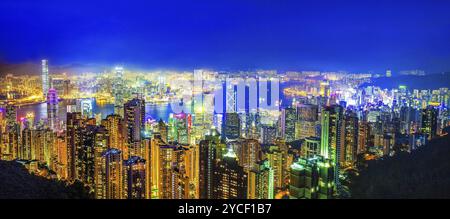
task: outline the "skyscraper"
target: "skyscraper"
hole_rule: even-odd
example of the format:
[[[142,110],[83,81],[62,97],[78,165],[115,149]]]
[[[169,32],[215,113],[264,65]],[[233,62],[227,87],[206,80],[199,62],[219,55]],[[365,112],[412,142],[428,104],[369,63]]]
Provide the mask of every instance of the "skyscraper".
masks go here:
[[[67,113],[66,118],[67,118],[66,123],[66,133],[67,153],[68,153],[67,158],[68,172],[67,172],[69,180],[74,180],[77,178],[76,163],[77,158],[76,155],[76,148],[79,143],[80,143],[81,139],[81,137],[78,130],[85,125],[85,121],[82,117],[80,112],[74,112],[72,113]]]
[[[273,199],[274,195],[274,175],[273,170],[270,166],[268,161],[264,160],[256,164],[254,169],[250,170],[248,173],[248,199]]]
[[[58,117],[58,98],[56,90],[52,88],[51,87],[48,91],[47,96],[47,115],[49,128],[54,131],[57,131],[58,127],[58,121],[57,123]]]
[[[228,153],[224,155],[223,159],[217,163],[214,173],[214,181],[213,198],[218,199],[247,199],[247,190],[248,176],[244,169],[238,164],[236,154],[230,149]]]
[[[320,155],[326,159],[330,159],[334,162],[335,166],[335,185],[339,187],[339,174],[341,153],[344,146],[344,142],[343,113],[343,108],[339,105],[335,105],[326,107],[322,110],[321,127],[321,149]]]
[[[42,60],[42,76],[41,74],[42,80],[42,89],[44,97],[48,94],[48,90],[50,89],[50,82],[48,68],[48,60]]]
[[[131,156],[135,156],[144,157],[144,151],[141,142],[143,135],[142,135],[145,129],[145,102],[141,99],[135,98],[124,104],[124,112],[125,136],[125,141],[127,149],[128,154],[124,153],[124,159]]]
[[[227,139],[236,139],[240,137],[241,126],[239,117],[238,113],[226,113],[225,116],[225,122],[223,132],[224,130],[224,137]]]
[[[125,86],[124,85],[124,71],[123,67],[119,66],[116,66],[114,70],[114,80],[112,89],[112,93],[114,97],[114,113],[123,117],[124,115],[124,104],[124,96],[123,98]]]
[[[317,105],[305,104],[300,104],[298,105],[297,106],[297,118],[298,120],[296,124],[296,138],[299,139],[304,139],[308,137],[311,137],[316,136],[315,130],[317,119],[318,121],[318,107]]]
[[[103,189],[101,194],[104,196],[100,198],[111,199],[122,199],[124,194],[123,187],[123,159],[121,151],[117,149],[113,148],[103,152],[101,159],[100,173],[95,176],[99,176],[96,180],[96,185],[102,187]]]
[[[341,155],[342,159],[346,165],[351,165],[355,163],[356,161],[357,152],[358,144],[358,133],[359,129],[358,124],[359,126],[358,118],[355,112],[348,110],[345,114],[344,118],[345,122],[345,131],[344,129],[345,136],[344,145],[343,152]]]
[[[420,129],[422,133],[427,135],[428,140],[429,140],[433,138],[437,135],[437,122],[438,110],[431,106],[426,107],[428,108],[422,110],[421,114],[421,118],[422,122],[421,125],[421,129]]]
[[[290,172],[289,194],[291,199],[328,199],[333,198],[334,192],[334,169],[333,162],[329,159],[325,159],[321,156],[316,156],[316,157],[305,159],[306,158],[301,158],[296,162],[291,165]]]
[[[125,198],[130,199],[145,199],[146,195],[146,166],[145,164],[146,160],[136,156],[131,156],[129,159],[124,161],[124,188]]]
[[[216,131],[205,137],[205,140],[200,141],[199,146],[199,181],[200,199],[212,199],[213,195],[214,181],[213,182],[214,173],[216,162],[217,154],[216,149],[217,151],[217,145],[220,144],[220,136]]]
[[[282,113],[282,117],[281,122],[282,122],[281,126],[282,130],[282,135],[287,142],[291,142],[295,140],[296,140],[295,135],[295,124],[297,119],[296,110],[296,109],[290,107],[288,108],[283,109]]]

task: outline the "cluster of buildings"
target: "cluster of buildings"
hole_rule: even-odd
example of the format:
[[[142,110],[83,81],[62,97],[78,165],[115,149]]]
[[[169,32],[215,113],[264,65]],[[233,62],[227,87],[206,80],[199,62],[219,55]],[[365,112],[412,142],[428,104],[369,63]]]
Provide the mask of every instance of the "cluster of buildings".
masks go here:
[[[196,70],[193,74],[201,77],[201,83],[194,83],[191,91],[195,97],[181,112],[172,113],[167,121],[146,119],[146,105],[149,99],[144,93],[151,93],[151,100],[173,94],[166,82],[153,86],[143,82],[140,86],[146,89],[146,84],[153,89],[129,95],[125,91],[126,84],[123,80],[123,68],[115,68],[116,75],[110,84],[114,112],[104,118],[93,116],[92,107],[85,106],[83,101],[72,101],[65,110],[58,107],[58,90],[49,82],[47,62],[43,60],[42,77],[42,88],[47,104],[47,120],[43,122],[33,121],[33,116],[17,119],[16,105],[7,103],[0,110],[0,159],[20,161],[32,172],[41,176],[55,178],[69,182],[80,181],[89,187],[96,199],[257,199],[290,198],[327,199],[341,197],[346,191],[346,171],[357,170],[358,162],[371,159],[382,159],[399,151],[411,151],[426,144],[431,139],[441,134],[444,127],[449,125],[448,105],[450,92],[447,88],[432,91],[426,90],[410,90],[405,87],[389,90],[372,87],[358,88],[359,84],[365,81],[366,77],[350,77],[343,75],[313,73],[303,74],[290,73],[283,76],[287,82],[291,76],[298,85],[291,93],[293,97],[288,104],[282,104],[283,100],[277,101],[275,96],[270,97],[272,107],[267,109],[251,108],[249,100],[254,89],[253,84],[244,84],[244,94],[239,94],[238,84],[220,82],[223,97],[211,95],[219,88],[209,85],[210,79],[225,77]],[[268,83],[258,77],[277,78],[277,74],[271,71],[257,73],[255,79],[261,89],[261,83]],[[223,100],[224,112],[214,107],[217,99]],[[265,94],[258,94],[258,104],[269,96]],[[65,121],[58,118],[61,109],[65,113]],[[244,95],[245,104],[238,102],[240,95]],[[227,77],[244,77],[241,73]],[[273,91],[276,85],[271,85],[269,91]]]

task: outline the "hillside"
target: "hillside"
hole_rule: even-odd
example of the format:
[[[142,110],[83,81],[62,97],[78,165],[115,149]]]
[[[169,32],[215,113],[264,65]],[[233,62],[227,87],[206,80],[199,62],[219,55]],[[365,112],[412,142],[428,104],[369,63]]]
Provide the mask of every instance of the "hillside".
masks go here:
[[[0,161],[0,199],[82,199],[89,198],[89,196],[81,183],[76,183],[67,187],[64,182],[54,180],[50,180],[30,174],[21,164],[11,161]]]
[[[391,157],[382,160],[370,161],[367,168],[362,170],[359,176],[353,176],[352,183],[350,189],[352,194],[352,198],[444,198],[450,198],[450,134],[433,140],[425,146],[410,153],[412,154],[404,153]]]

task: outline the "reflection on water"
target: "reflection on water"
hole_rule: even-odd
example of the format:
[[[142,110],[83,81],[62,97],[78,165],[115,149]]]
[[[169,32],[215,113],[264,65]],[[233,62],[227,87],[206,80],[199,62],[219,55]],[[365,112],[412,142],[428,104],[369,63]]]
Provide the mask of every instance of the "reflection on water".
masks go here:
[[[29,113],[34,113],[34,121],[37,122],[43,119],[43,120],[47,119],[47,103],[41,103],[37,104],[22,106],[17,108],[17,119],[23,118]],[[172,112],[169,104],[157,104],[159,105],[151,104],[146,104],[146,119],[152,119],[157,120],[161,119],[167,122],[170,114]],[[114,108],[113,104],[100,104],[94,99],[92,103],[93,114],[97,114],[101,113],[102,119],[109,115],[114,113]],[[58,118],[64,121],[66,120],[66,116],[68,101],[61,101],[58,105]]]

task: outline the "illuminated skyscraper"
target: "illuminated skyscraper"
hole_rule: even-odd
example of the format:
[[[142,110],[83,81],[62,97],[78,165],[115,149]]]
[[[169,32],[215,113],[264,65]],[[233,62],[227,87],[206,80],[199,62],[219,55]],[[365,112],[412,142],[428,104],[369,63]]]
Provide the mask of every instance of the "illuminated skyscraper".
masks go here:
[[[54,131],[57,131],[58,127],[57,128],[58,124],[57,118],[58,116],[58,98],[57,93],[55,89],[52,88],[48,90],[47,97],[47,116],[48,120],[49,128]]]
[[[217,145],[220,144],[220,135],[214,130],[213,132],[206,136],[204,140],[200,141],[199,146],[199,189],[201,199],[213,199],[213,183],[214,183],[213,179],[217,154],[216,149],[217,151]]]
[[[67,155],[68,163],[68,176],[69,180],[74,180],[77,178],[76,163],[77,158],[76,155],[76,148],[79,143],[80,143],[81,139],[78,129],[84,126],[85,122],[82,118],[81,113],[79,112],[75,112],[73,113],[67,113],[66,128],[66,137],[67,149],[68,157]]]
[[[135,156],[144,157],[144,151],[141,142],[145,128],[145,102],[141,99],[135,98],[125,103],[124,108],[125,140],[126,146],[128,151],[124,151],[129,153],[124,155],[124,159],[130,156]]]
[[[75,162],[77,179],[78,179],[87,185],[94,191],[96,184],[95,179],[99,177],[95,175],[101,173],[100,170],[103,164],[102,159],[102,154],[108,149],[108,145],[109,137],[107,130],[102,126],[98,126],[90,124],[86,126],[78,129],[78,135],[79,141],[76,145],[76,158]]]
[[[230,149],[228,153],[224,155],[223,159],[218,162],[214,171],[214,180],[213,199],[247,199],[247,190],[248,176],[244,169],[238,164],[236,154]]]
[[[164,142],[168,142],[168,128],[167,126],[161,118],[158,123],[158,130],[162,139]]]
[[[268,161],[264,160],[256,164],[254,169],[250,170],[248,173],[248,199],[273,199],[274,195],[274,187],[273,183],[274,177],[273,169],[270,166]]]
[[[224,137],[227,139],[236,139],[240,137],[240,131],[241,131],[239,115],[236,113],[226,113],[225,116],[225,122],[223,131],[224,133]]]
[[[335,182],[336,186],[339,186],[339,172],[340,166],[339,162],[341,157],[342,148],[344,147],[344,135],[343,108],[338,105],[335,105],[324,108],[322,111],[321,126],[321,149],[320,155],[327,159],[331,159],[335,164]]]
[[[328,199],[333,198],[334,192],[334,169],[333,162],[320,156],[315,157],[307,159],[301,158],[296,162],[291,165],[290,176],[289,193],[291,199]]]
[[[104,151],[100,160],[100,167],[95,171],[100,171],[96,175],[96,188],[100,188],[96,192],[97,198],[112,199],[122,199],[124,194],[123,187],[123,159],[121,151],[117,149],[113,148]],[[100,197],[97,196],[101,195]]]
[[[345,134],[344,147],[342,151],[341,157],[342,157],[341,161],[344,161],[346,165],[351,165],[355,163],[356,161],[357,152],[358,144],[358,134],[359,128],[358,126],[359,124],[357,116],[355,112],[349,110],[345,114],[344,118],[345,122],[345,131],[344,129]]]
[[[124,188],[125,198],[130,199],[145,199],[146,195],[146,169],[145,159],[135,156],[131,156],[129,159],[124,161]]]
[[[50,88],[50,82],[48,68],[48,60],[42,60],[42,75],[41,73],[42,81],[42,89],[44,97],[47,95]]]
[[[243,167],[247,171],[255,168],[257,164],[261,159],[261,146],[257,140],[253,139],[243,139],[240,143],[240,147],[235,150],[237,153],[239,160],[239,165]]]
[[[297,120],[298,118],[296,125],[296,138],[299,139],[304,139],[308,137],[311,137],[316,136],[316,123],[318,119],[318,105],[300,104],[297,107]]]
[[[261,128],[261,142],[263,145],[267,145],[274,144],[276,137],[277,131],[276,127],[268,125],[263,125]]]
[[[16,109],[17,108],[13,105],[8,104],[6,107],[6,127],[5,132],[7,136],[6,137],[6,151],[2,151],[2,154],[3,158],[1,159],[12,160],[18,158],[19,154],[19,142],[20,130],[18,125],[16,121],[17,114]]]
[[[115,71],[115,76],[112,89],[112,93],[114,97],[114,113],[123,117],[124,115],[124,96],[123,98],[125,86],[124,83],[124,71],[123,67],[119,66],[114,69]]]
[[[123,122],[122,118],[118,115],[114,114],[106,116],[106,119],[102,120],[102,125],[108,130],[109,134],[109,140],[110,148],[114,148],[120,150],[121,152],[125,150],[123,146]]]
[[[302,156],[302,157],[307,159],[312,158],[320,154],[320,145],[321,139],[316,137],[307,137],[304,142],[301,148]]]
[[[420,129],[422,133],[427,135],[428,140],[432,139],[433,138],[437,135],[437,122],[438,110],[431,106],[427,107],[427,108],[422,110],[421,115],[421,129]]]
[[[281,125],[282,131],[282,135],[287,142],[291,142],[295,140],[295,124],[297,119],[296,110],[297,109],[291,108],[284,108],[282,112]]]

